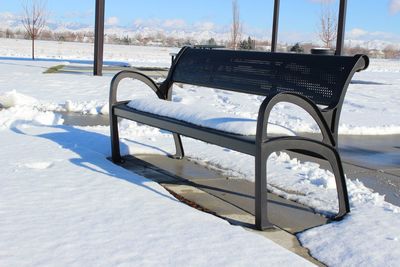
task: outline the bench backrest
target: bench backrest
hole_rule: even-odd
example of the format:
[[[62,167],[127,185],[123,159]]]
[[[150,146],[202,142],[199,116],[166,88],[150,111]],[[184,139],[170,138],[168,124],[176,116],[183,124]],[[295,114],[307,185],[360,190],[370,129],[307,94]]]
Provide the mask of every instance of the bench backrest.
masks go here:
[[[334,108],[342,99],[342,95],[346,90],[354,72],[368,68],[368,57],[363,55],[357,55],[353,57],[347,56],[313,55],[286,53],[277,53],[246,51],[238,51],[215,49],[202,49],[186,47],[180,51],[175,60],[168,77],[169,82],[176,82],[240,92],[267,96],[280,92],[294,92],[307,97],[317,104]]]

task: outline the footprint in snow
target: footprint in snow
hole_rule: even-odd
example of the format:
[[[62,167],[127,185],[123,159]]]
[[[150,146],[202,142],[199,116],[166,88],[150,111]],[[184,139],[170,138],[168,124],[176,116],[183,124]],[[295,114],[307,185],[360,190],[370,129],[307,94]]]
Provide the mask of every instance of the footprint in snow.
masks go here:
[[[53,166],[53,163],[51,162],[31,162],[33,163],[28,163],[24,164],[25,167],[30,169],[34,169],[41,170],[47,169]]]

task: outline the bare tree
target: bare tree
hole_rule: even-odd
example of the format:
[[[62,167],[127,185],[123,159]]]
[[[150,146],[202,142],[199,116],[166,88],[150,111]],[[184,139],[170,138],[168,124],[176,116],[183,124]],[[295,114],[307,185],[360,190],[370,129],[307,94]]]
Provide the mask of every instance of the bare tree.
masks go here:
[[[319,19],[319,37],[320,39],[323,43],[326,48],[331,48],[337,36],[337,18],[331,8],[329,7],[328,2],[323,2],[322,4],[321,11]]]
[[[389,59],[398,58],[400,55],[400,50],[395,48],[393,45],[387,45],[382,51],[384,54],[384,58]]]
[[[349,55],[364,54],[368,54],[369,52],[367,48],[363,47],[362,47],[359,45],[351,47],[345,47],[345,54]]]
[[[230,44],[231,48],[235,50],[239,48],[239,44],[241,40],[242,30],[242,25],[240,20],[239,7],[237,1],[238,0],[233,0],[232,3],[232,13],[233,17],[232,18],[231,33],[231,37]]]
[[[23,13],[21,21],[26,31],[27,36],[32,40],[32,59],[35,59],[35,41],[38,37],[43,29],[46,23],[46,3],[41,0],[26,0],[22,3]]]
[[[15,36],[14,32],[11,30],[7,28],[6,31],[5,35],[7,39],[8,38],[14,38]]]

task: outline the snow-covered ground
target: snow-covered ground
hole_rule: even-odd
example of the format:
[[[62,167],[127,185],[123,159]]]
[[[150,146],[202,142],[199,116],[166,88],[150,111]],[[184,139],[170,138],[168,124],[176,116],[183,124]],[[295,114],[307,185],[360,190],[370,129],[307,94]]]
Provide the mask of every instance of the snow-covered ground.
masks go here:
[[[43,70],[55,64],[45,62],[0,60],[0,104],[7,108],[0,111],[0,166],[0,265],[47,265],[96,264],[100,262],[105,265],[154,264],[153,259],[171,265],[191,262],[195,265],[224,264],[243,265],[250,262],[255,264],[289,262],[288,252],[273,247],[275,245],[208,215],[197,212],[178,203],[158,185],[109,163],[105,158],[110,154],[108,127],[75,127],[61,126],[62,119],[52,111],[70,111],[95,114],[107,112],[108,87],[111,77],[96,77],[72,74],[43,74]],[[383,197],[373,192],[357,181],[347,181],[352,211],[343,221],[310,230],[299,235],[300,240],[319,259],[330,265],[382,265],[395,266],[400,258],[400,208],[385,202]],[[399,104],[400,62],[372,61],[370,70],[356,75],[347,95],[340,126],[340,132],[350,134],[377,134],[400,133]],[[325,214],[337,211],[335,183],[332,174],[314,163],[297,161],[282,153],[272,155],[268,161],[268,188],[278,194],[308,205]],[[229,93],[212,89],[176,86],[173,100],[183,105],[195,102],[206,110],[222,111],[231,116],[255,119],[262,97]],[[184,137],[183,141],[188,156],[202,164],[219,169],[232,177],[240,177],[253,180],[254,170],[252,157]],[[131,122],[122,121],[121,125],[122,153],[173,153],[172,137],[163,131]],[[316,132],[316,126],[293,106],[283,104],[276,108],[269,123],[281,125],[281,129],[304,132]],[[170,59],[168,53],[160,49],[135,47],[139,61],[164,66]],[[155,97],[151,91],[138,82],[123,81],[121,91],[122,98],[139,99],[145,96]],[[2,44],[0,50],[7,49],[20,56],[24,55],[21,49]],[[111,60],[127,60],[130,52],[126,55],[107,58]],[[72,59],[75,47],[68,50]]]
[[[147,47],[145,48],[136,46],[114,45],[106,44],[104,50],[104,59],[109,60],[127,62],[136,67],[169,67],[171,60],[169,53],[180,51],[176,48],[162,47]],[[89,43],[64,42],[44,41],[35,41],[35,55],[37,58],[58,59],[70,59],[93,60],[94,49],[94,45]],[[4,39],[0,38],[0,57],[13,57],[30,58],[31,56],[30,40]]]
[[[18,61],[0,60],[0,98],[0,102],[4,102],[4,95],[14,90],[37,99],[36,107],[41,110],[55,111],[68,111],[95,114],[108,114],[108,108],[107,101],[111,76],[93,77],[88,75],[54,74],[42,74],[48,67],[64,63]],[[400,61],[388,60],[372,60],[368,70],[356,74],[346,96],[341,117],[339,130],[340,134],[367,135],[400,134],[399,106],[400,96],[397,92],[400,85]],[[206,109],[214,109],[238,116],[255,119],[263,97],[188,86],[175,88],[174,101],[188,104],[195,102]],[[128,61],[137,66],[167,66],[171,63],[169,53],[178,49],[168,48],[142,47],[110,45],[105,48],[105,59]],[[285,104],[279,104],[271,115],[270,122],[275,125],[279,125],[297,132],[318,132],[318,128],[304,112],[293,105]],[[46,42],[38,42],[38,57],[90,59],[93,52],[90,44]],[[0,55],[29,57],[29,43],[23,40],[16,40],[0,39]],[[121,96],[125,98],[133,99],[141,96],[151,94],[150,90],[140,83],[124,81],[125,92]],[[55,51],[61,46],[59,56]]]
[[[313,265],[267,239],[238,227],[233,227],[223,220],[188,207],[176,200],[159,185],[111,163],[106,158],[109,152],[105,145],[108,141],[108,136],[89,130],[57,125],[47,126],[35,126],[28,122],[16,122],[12,128],[0,131],[0,174],[0,266],[187,266],[224,266],[273,265],[286,266],[293,264],[304,266]]]

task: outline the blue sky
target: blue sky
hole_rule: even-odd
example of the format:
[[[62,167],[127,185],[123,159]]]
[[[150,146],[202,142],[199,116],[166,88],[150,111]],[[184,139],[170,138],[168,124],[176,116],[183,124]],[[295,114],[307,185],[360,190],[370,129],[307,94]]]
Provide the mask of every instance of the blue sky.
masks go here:
[[[110,25],[132,27],[141,25],[146,26],[154,25],[169,28],[180,28],[203,27],[204,29],[219,30],[227,29],[231,19],[231,0],[147,0],[143,1],[123,0],[106,0],[106,19]],[[348,0],[347,23],[346,27],[347,37],[363,39],[385,39],[400,42],[400,0]],[[306,41],[317,32],[317,22],[322,0],[281,0],[280,39],[299,39],[299,41]],[[89,25],[93,25],[94,4],[95,0],[47,0],[47,6],[51,14],[50,20],[60,23],[77,23]],[[273,0],[238,0],[241,18],[246,32],[257,34],[269,34],[272,22]],[[21,9],[20,1],[14,0],[0,0],[0,13],[6,12],[19,13]],[[332,8],[338,8],[338,0],[328,0]]]

